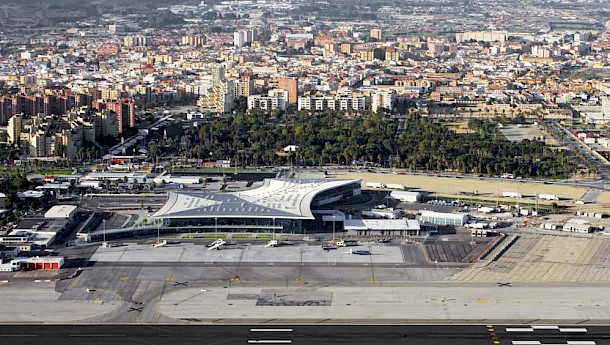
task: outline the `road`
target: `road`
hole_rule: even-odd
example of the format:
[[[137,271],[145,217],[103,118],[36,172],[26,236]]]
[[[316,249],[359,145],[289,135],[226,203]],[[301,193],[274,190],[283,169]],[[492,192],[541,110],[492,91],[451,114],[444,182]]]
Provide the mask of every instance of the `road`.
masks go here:
[[[572,151],[581,153],[586,159],[597,167],[601,181],[596,182],[595,185],[600,185],[603,189],[603,184],[608,182],[610,178],[610,165],[599,157],[592,149],[578,139],[567,129],[555,121],[549,123],[549,125],[559,133],[566,134],[561,144],[567,147]]]
[[[519,325],[347,325],[254,325],[199,325],[195,326],[143,325],[80,325],[76,326],[62,325],[6,325],[0,326],[0,338],[12,345],[42,343],[49,345],[63,345],[68,341],[71,345],[88,344],[149,344],[153,345],[218,344],[299,344],[303,345],[348,344],[463,345],[520,344],[528,340],[530,344],[564,344],[603,345],[610,344],[610,326],[564,326],[533,329],[529,326]],[[523,330],[515,332],[506,331],[516,328]],[[578,332],[560,332],[567,330],[578,330]]]

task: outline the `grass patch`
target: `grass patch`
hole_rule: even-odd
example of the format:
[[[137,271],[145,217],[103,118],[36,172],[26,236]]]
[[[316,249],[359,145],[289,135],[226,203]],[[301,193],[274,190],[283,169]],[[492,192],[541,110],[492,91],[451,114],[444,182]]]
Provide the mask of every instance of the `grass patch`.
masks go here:
[[[196,234],[191,234],[188,238],[197,238],[212,239],[216,239],[221,238],[223,239],[227,237],[224,235],[205,234],[200,234],[194,233]]]
[[[64,169],[53,169],[49,170],[45,170],[33,171],[40,174],[51,175],[70,175],[72,174],[72,170]]]
[[[451,122],[443,123],[443,125],[447,127],[451,130],[456,133],[468,133],[473,131],[469,129],[468,125],[468,121],[459,121],[457,122]]]

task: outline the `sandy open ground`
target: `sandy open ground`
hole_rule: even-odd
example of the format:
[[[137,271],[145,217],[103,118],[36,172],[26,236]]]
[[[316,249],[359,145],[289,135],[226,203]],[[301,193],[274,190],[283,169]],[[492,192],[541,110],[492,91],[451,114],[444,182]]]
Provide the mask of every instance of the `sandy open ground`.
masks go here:
[[[495,197],[505,191],[512,191],[521,193],[525,197],[529,196],[533,197],[537,194],[556,194],[559,198],[570,199],[579,199],[587,192],[587,188],[546,184],[540,183],[520,183],[516,181],[493,181],[448,177],[426,176],[401,175],[377,173],[356,172],[349,172],[337,174],[337,178],[358,179],[362,179],[362,185],[364,189],[367,182],[373,182],[402,184],[409,188],[420,189],[424,191],[446,194],[458,195],[463,192],[468,193],[472,193],[477,190],[480,197]]]
[[[596,198],[597,203],[600,203],[609,204],[609,211],[610,209],[610,192],[603,192]]]

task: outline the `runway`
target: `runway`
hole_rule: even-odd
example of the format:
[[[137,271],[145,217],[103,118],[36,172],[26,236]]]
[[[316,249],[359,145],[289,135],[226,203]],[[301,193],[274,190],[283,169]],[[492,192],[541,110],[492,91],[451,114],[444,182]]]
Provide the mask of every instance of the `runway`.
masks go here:
[[[155,345],[214,344],[299,344],[303,345],[346,344],[464,345],[522,344],[559,344],[604,345],[610,344],[610,326],[561,326],[561,329],[584,329],[586,332],[561,332],[558,326],[551,325],[531,331],[511,332],[506,330],[516,328],[527,329],[529,326],[517,325],[343,325],[269,325],[253,325],[199,325],[195,326],[151,325],[35,325],[8,325],[0,326],[0,338],[5,342],[17,345],[22,344],[44,343],[50,345],[62,345],[68,342],[73,345],[88,344],[151,344]]]

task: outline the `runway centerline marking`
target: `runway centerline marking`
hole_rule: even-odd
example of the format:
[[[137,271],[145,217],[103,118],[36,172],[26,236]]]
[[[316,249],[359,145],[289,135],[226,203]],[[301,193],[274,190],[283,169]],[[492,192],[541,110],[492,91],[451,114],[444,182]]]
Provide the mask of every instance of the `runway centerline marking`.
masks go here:
[[[534,329],[540,329],[555,330],[559,329],[559,326],[548,326],[540,325],[536,325],[534,326],[530,326]]]
[[[554,343],[544,344],[539,341],[512,341],[512,345],[596,345],[596,341],[567,341],[567,343]]]
[[[282,329],[278,328],[274,329],[256,328],[252,328],[251,330],[250,328],[250,332],[293,332],[293,329],[291,328]]]
[[[251,344],[291,344],[292,342],[292,340],[248,340],[248,343]]]
[[[124,337],[127,335],[123,334],[71,334],[68,336],[73,337]]]

